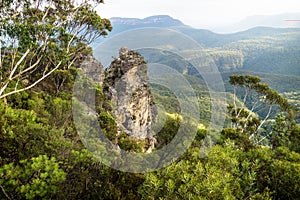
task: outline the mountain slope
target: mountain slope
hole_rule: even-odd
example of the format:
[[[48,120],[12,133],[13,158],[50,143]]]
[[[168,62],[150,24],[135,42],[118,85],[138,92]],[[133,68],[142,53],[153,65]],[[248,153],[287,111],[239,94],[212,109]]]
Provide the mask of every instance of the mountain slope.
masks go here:
[[[111,18],[114,29],[112,35],[128,30],[139,28],[158,27],[172,29],[188,36],[199,43],[203,48],[214,60],[220,71],[233,73],[236,71],[245,71],[258,73],[284,75],[300,76],[300,28],[283,28],[257,27],[241,32],[230,34],[219,34],[203,29],[195,29],[184,24],[178,20],[166,15],[160,15],[158,16],[154,16],[143,19],[127,18]],[[155,60],[165,60],[164,64],[170,61],[170,65],[174,65],[174,61],[171,62],[170,59],[162,55],[155,58]],[[175,64],[175,69],[183,69],[184,66],[181,67]],[[143,39],[141,35],[137,36],[137,40]],[[283,18],[288,19],[288,16],[285,17],[281,16]]]

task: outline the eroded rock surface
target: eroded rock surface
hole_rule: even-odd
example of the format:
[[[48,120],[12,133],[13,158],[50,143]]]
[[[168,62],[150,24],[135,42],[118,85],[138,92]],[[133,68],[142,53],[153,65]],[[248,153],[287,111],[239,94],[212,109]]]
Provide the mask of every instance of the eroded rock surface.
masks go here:
[[[105,77],[103,84],[103,90],[107,97],[112,101],[113,107],[112,111],[118,125],[118,133],[125,133],[130,137],[141,139],[149,139],[153,142],[153,134],[151,128],[152,115],[151,114],[151,106],[153,103],[153,97],[150,91],[150,87],[148,73],[148,67],[142,56],[136,52],[127,50],[126,48],[121,48],[119,54],[119,58],[116,58],[111,64],[109,68],[104,71]]]

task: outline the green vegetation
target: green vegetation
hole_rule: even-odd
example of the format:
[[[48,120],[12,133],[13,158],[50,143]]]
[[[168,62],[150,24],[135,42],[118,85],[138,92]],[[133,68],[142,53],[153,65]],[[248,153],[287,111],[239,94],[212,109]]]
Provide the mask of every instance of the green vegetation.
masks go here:
[[[200,148],[206,134],[205,130],[199,129],[195,141],[183,157],[166,168],[148,174],[131,174],[115,171],[97,162],[81,143],[72,124],[72,119],[70,113],[70,93],[66,89],[57,95],[29,90],[18,95],[10,96],[6,103],[1,102],[1,125],[1,163],[0,172],[1,198],[14,199],[151,199],[161,198],[166,199],[172,198],[177,199],[223,199],[227,198],[234,199],[297,199],[299,191],[300,155],[299,145],[300,137],[300,128],[295,125],[288,125],[286,115],[280,115],[271,127],[274,135],[269,138],[270,146],[259,145],[249,139],[250,129],[248,133],[241,132],[239,128],[226,128],[222,132],[217,145],[209,153],[207,157],[200,157]],[[176,132],[181,119],[170,114],[163,128],[158,134],[157,149],[170,142]],[[124,150],[140,152],[145,144],[141,141],[129,138],[124,133],[118,136],[118,144]],[[99,121],[103,126],[103,130],[108,130],[112,135],[115,128],[115,122],[106,110],[99,113]],[[102,96],[100,104],[109,104]],[[51,86],[50,82],[45,81],[43,87],[49,84]],[[100,89],[98,97],[103,95]],[[240,103],[236,105],[244,105]]]

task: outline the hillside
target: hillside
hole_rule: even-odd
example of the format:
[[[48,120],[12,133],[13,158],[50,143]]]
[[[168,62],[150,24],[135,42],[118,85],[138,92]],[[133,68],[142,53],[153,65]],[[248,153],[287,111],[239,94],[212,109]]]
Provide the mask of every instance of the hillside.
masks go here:
[[[241,32],[230,34],[217,34],[208,30],[200,29],[195,29],[184,24],[178,20],[174,19],[169,16],[153,16],[143,19],[119,18],[112,18],[112,22],[114,25],[114,29],[111,36],[126,30],[132,30],[138,28],[156,27],[172,29],[188,36],[198,42],[213,59],[221,72],[234,72],[235,70],[239,70],[260,73],[265,73],[282,75],[283,74],[287,75],[300,76],[300,59],[298,55],[300,54],[300,28],[283,28],[257,27]],[[137,36],[137,39],[142,39],[142,36]],[[156,60],[161,60],[164,58],[156,58]]]

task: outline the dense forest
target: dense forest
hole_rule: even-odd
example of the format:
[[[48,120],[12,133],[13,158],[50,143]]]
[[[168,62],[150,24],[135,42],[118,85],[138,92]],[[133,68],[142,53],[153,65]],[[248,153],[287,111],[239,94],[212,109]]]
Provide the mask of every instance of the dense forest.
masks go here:
[[[92,56],[94,50],[89,46],[98,39],[109,34],[113,27],[109,20],[99,16],[95,9],[103,0],[84,1],[30,0],[2,0],[0,7],[0,33],[1,37],[0,68],[0,199],[196,199],[299,199],[300,189],[300,161],[299,88],[295,82],[299,81],[299,47],[295,44],[292,49],[286,38],[274,42],[272,38],[257,39],[254,43],[246,40],[238,41],[224,43],[222,48],[210,46],[207,50],[217,62],[226,86],[228,100],[226,116],[226,125],[220,133],[208,129],[210,118],[210,97],[204,82],[198,74],[194,74],[192,66],[168,52],[140,51],[147,61],[159,60],[164,55],[161,61],[183,74],[197,94],[201,117],[195,138],[185,153],[170,165],[156,171],[144,173],[130,173],[116,170],[99,161],[85,146],[78,135],[73,116],[74,97],[73,90],[77,74],[83,71],[79,67],[85,57]],[[76,96],[86,98],[85,91],[95,90],[97,119],[105,135],[122,149],[134,153],[142,153],[146,142],[117,134],[117,124],[112,112],[114,106],[100,85],[87,78],[83,78],[77,86],[86,90]],[[154,151],[161,149],[173,139],[182,123],[192,123],[180,117],[180,106],[174,94],[167,88],[152,83],[152,91],[155,103],[164,107],[163,111],[167,113],[164,125],[155,136],[157,140]],[[265,60],[271,60],[278,64],[273,70],[278,72],[289,61],[289,72],[284,76],[263,74],[273,67]],[[208,134],[211,141],[217,143],[205,154],[201,153]],[[266,43],[279,44],[283,43],[286,47],[274,49]],[[293,60],[286,58],[282,59],[276,55],[288,56],[293,55]],[[255,71],[257,62],[262,67],[260,71]],[[273,61],[273,56],[281,60]]]

